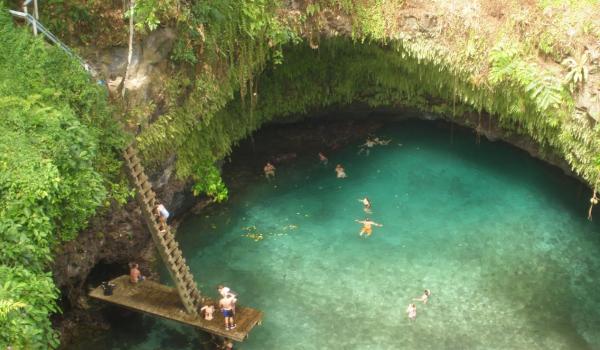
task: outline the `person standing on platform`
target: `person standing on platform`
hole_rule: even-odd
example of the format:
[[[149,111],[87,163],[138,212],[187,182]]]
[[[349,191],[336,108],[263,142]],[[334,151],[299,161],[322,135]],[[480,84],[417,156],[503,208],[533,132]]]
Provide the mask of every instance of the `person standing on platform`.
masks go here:
[[[224,297],[220,300],[219,305],[224,316],[225,328],[228,330],[234,329],[236,327],[234,319],[235,305],[237,300],[233,294],[229,293],[226,297]]]
[[[139,269],[139,265],[136,263],[131,263],[130,266],[130,282],[135,284],[144,280],[145,280],[145,278],[141,273]]]

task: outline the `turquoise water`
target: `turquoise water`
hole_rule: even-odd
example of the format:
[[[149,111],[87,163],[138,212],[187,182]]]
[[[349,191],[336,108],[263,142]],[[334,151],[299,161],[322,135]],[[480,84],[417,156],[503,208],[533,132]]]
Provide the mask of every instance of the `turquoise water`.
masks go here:
[[[451,145],[448,132],[421,121],[387,126],[379,135],[394,139],[389,145],[373,149],[369,156],[357,155],[357,144],[330,155],[330,166],[321,166],[314,156],[300,158],[295,162],[278,166],[276,179],[269,181],[262,179],[235,193],[229,201],[183,223],[177,235],[201,289],[215,297],[217,284],[224,283],[239,293],[239,302],[265,311],[265,320],[239,348],[245,349],[600,349],[600,227],[586,220],[588,190],[562,173],[503,143],[475,143],[473,134],[456,132]],[[146,316],[138,329],[149,328],[148,332],[133,338],[116,330],[106,339],[99,339],[105,349],[198,349],[194,331],[170,322],[149,320]],[[353,220],[366,218],[357,199],[368,195],[373,204],[371,218],[385,226],[374,228],[371,238],[359,238],[360,225]],[[417,303],[417,320],[409,323],[405,311],[412,298],[419,297],[425,287],[433,292],[428,305]],[[333,170],[336,163],[343,163],[349,178],[337,179]]]

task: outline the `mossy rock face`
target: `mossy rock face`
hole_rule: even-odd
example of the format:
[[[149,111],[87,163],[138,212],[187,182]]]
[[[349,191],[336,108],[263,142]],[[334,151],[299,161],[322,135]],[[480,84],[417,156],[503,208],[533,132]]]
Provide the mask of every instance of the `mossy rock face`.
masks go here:
[[[465,114],[491,114],[498,124],[507,130],[530,136],[546,152],[558,153],[571,164],[572,170],[591,184],[596,182],[598,171],[596,159],[600,151],[594,140],[597,112],[592,95],[587,98],[586,91],[596,91],[596,70],[590,68],[581,89],[572,92],[570,83],[563,78],[570,71],[560,63],[586,48],[593,55],[600,32],[588,10],[599,5],[585,2],[589,7],[562,2],[545,2],[522,4],[516,1],[498,3],[492,0],[474,4],[431,2],[426,5],[410,1],[392,4],[384,2],[318,1],[305,4],[290,2],[284,7],[273,1],[265,0],[230,9],[225,2],[210,1],[188,13],[172,17],[165,11],[163,20],[201,20],[202,25],[194,27],[175,25],[179,34],[170,58],[176,63],[162,95],[160,111],[155,105],[135,110],[154,122],[137,137],[146,162],[157,166],[171,155],[177,154],[177,175],[197,181],[199,189],[220,188],[216,176],[207,183],[207,169],[229,153],[232,145],[267,122],[287,119],[325,108],[359,102],[375,106],[409,107],[445,115],[450,119]],[[565,36],[559,31],[560,26],[578,29],[574,35]],[[226,26],[216,12],[229,18]],[[577,19],[589,24],[585,28]]]

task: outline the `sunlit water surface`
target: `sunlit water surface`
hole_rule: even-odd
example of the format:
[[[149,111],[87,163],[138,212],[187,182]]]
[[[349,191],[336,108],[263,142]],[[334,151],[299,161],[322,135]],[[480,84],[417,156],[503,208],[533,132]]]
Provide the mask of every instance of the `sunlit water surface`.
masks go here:
[[[600,228],[586,220],[588,190],[556,170],[503,143],[476,143],[472,134],[455,132],[451,145],[449,132],[421,121],[392,125],[379,135],[392,138],[390,145],[373,149],[369,156],[357,155],[357,144],[330,155],[330,164],[324,167],[313,157],[278,166],[276,180],[261,180],[234,194],[229,202],[186,221],[177,232],[181,245],[202,290],[216,298],[215,286],[223,282],[239,293],[239,302],[265,311],[264,321],[239,349],[600,349]],[[198,349],[194,331],[184,326],[144,317],[141,324],[114,330],[105,337],[88,341],[82,349]],[[372,219],[384,225],[366,239],[359,237],[360,225],[353,220],[366,218],[357,199],[367,195],[373,203]],[[420,296],[425,287],[434,293],[427,305],[417,304],[417,322],[409,323],[405,311],[411,299]],[[349,177],[337,180],[333,169],[336,163],[344,164]]]

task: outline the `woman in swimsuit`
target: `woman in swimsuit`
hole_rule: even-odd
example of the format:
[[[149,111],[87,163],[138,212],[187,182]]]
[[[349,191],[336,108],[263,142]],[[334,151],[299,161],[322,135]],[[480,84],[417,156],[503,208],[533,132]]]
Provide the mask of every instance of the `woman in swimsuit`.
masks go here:
[[[363,199],[359,199],[359,201],[363,204],[365,213],[370,214],[371,214],[371,204],[368,198],[369,197],[364,197]]]
[[[413,304],[409,304],[409,305],[406,311],[408,316],[409,320],[414,321],[416,320],[416,306],[413,302]]]

